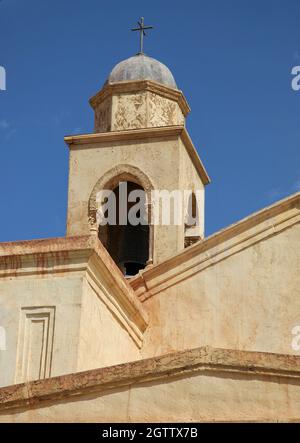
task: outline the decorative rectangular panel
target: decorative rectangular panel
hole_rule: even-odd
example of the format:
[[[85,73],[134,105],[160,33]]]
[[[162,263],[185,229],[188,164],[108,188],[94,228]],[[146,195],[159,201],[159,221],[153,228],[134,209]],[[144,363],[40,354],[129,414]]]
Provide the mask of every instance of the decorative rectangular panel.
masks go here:
[[[18,347],[16,371],[16,383],[27,381],[42,379],[50,377],[51,373],[52,354],[54,334],[55,314],[55,307],[30,307],[21,309],[20,327],[19,332]]]

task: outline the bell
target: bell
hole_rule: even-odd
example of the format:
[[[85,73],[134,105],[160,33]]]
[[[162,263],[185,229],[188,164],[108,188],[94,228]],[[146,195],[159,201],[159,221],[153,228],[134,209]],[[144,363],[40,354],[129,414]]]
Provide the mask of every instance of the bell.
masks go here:
[[[140,224],[136,226],[129,224],[122,226],[122,232],[119,238],[119,243],[117,263],[127,276],[131,276],[137,274],[140,269],[144,269],[149,258],[149,226]]]

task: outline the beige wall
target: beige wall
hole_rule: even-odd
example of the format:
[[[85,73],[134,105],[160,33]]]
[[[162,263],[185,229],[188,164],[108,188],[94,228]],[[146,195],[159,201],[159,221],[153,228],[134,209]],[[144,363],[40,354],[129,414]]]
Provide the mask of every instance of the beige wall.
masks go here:
[[[0,349],[0,387],[31,380],[42,379],[139,359],[142,336],[142,331],[146,326],[146,320],[140,316],[140,303],[133,297],[133,293],[98,240],[88,237],[82,238],[61,240],[29,242],[25,245],[19,243],[4,245],[3,249],[9,249],[12,255],[3,257],[0,266],[0,326],[6,333],[6,350]],[[38,247],[39,253],[26,255],[25,251]],[[19,247],[24,251],[24,255],[17,255]],[[53,252],[57,247],[61,248],[61,252]]]
[[[89,284],[85,279],[83,289],[82,298],[81,317],[80,321],[78,355],[77,371],[82,371],[126,362],[140,359],[140,350],[112,312],[108,310],[104,303],[102,302],[97,293]]]
[[[205,224],[205,188],[200,177],[197,172],[181,139],[180,141],[180,189],[196,192],[197,190],[199,193],[199,200],[198,204],[199,216],[199,226],[195,229],[190,229],[190,228],[186,231],[186,235],[198,235],[202,238],[204,238]],[[188,209],[186,206],[185,210],[185,214],[187,213]]]
[[[179,375],[149,382],[135,383],[131,385],[100,393],[82,394],[74,400],[69,399],[56,400],[53,404],[45,402],[37,407],[21,411],[0,413],[0,422],[105,422],[188,422],[223,421],[227,422],[246,421],[300,421],[300,390],[299,379],[294,381],[290,378],[274,376],[245,375],[236,373],[224,373],[217,371],[205,373],[196,371],[189,375]]]
[[[78,339],[81,310],[82,276],[73,276],[69,275],[65,277],[33,277],[6,279],[1,279],[0,286],[0,325],[5,328],[7,342],[6,351],[0,351],[0,387],[22,381],[26,378],[37,378],[41,359],[46,362],[49,357],[51,360],[50,367],[46,368],[47,376],[53,376],[76,371],[77,366]],[[48,334],[49,345],[42,354],[41,348],[42,344],[47,345],[41,333],[41,327],[45,328],[43,333]]]
[[[201,271],[200,266],[190,269],[190,276],[170,287],[167,281],[162,285],[162,289],[143,303],[152,315],[150,325],[146,332],[143,350],[143,357],[161,354],[165,352],[207,345],[224,348],[291,354],[300,353],[292,349],[292,328],[300,323],[300,223],[282,231],[222,259],[217,258]],[[220,243],[219,250],[226,250],[226,246]],[[151,289],[152,281],[147,280],[147,284]],[[210,253],[206,253],[207,261],[210,257]]]

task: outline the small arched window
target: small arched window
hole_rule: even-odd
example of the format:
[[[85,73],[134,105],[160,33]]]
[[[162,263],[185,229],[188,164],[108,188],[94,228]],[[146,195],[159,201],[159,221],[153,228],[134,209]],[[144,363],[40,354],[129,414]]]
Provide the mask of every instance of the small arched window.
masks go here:
[[[185,223],[186,227],[193,227],[198,225],[198,220],[199,222],[198,215],[198,211],[196,195],[193,191],[189,196],[187,206],[187,214],[186,221]]]
[[[196,196],[194,192],[189,194],[187,204],[185,224],[184,241],[184,246],[186,247],[190,246],[200,240],[201,238],[199,234],[199,209],[198,202]]]

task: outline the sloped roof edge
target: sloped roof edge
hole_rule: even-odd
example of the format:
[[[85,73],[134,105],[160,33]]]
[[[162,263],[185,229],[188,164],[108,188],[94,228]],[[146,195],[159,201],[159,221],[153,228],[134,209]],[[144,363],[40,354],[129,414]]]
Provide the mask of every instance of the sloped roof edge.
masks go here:
[[[97,148],[99,144],[104,144],[112,142],[120,142],[136,140],[146,140],[167,137],[180,137],[204,185],[210,184],[211,180],[190,137],[185,127],[181,125],[174,125],[172,126],[168,126],[144,128],[125,130],[113,131],[98,133],[74,135],[75,136],[67,136],[63,139],[70,149],[84,149],[93,145]]]
[[[233,254],[238,252],[248,246],[292,225],[300,222],[300,192],[298,192],[241,220],[223,229],[185,249],[161,263],[153,267],[140,272],[140,274],[130,280],[130,284],[142,301],[154,295],[164,289],[217,262]]]

